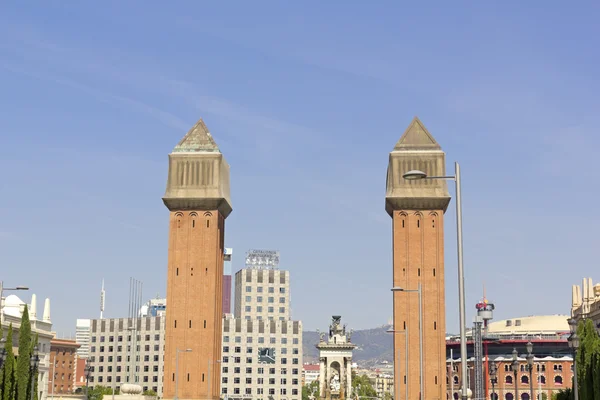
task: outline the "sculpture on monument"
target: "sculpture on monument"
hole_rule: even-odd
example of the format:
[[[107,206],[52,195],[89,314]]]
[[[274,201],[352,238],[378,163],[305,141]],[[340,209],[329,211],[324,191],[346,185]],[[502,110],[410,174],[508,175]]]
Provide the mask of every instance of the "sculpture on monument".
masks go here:
[[[320,357],[320,375],[319,379],[320,387],[320,399],[333,399],[342,400],[351,396],[352,388],[351,368],[352,360],[352,351],[356,346],[350,342],[350,334],[346,334],[346,325],[342,325],[341,320],[341,316],[332,316],[332,320],[329,328],[329,335],[326,342],[325,337],[325,332],[320,332],[320,342],[315,346],[319,349]]]

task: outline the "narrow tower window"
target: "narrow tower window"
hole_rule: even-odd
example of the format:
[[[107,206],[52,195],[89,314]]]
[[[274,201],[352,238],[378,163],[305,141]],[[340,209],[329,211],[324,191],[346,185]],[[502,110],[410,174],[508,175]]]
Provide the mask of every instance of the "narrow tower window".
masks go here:
[[[202,375],[202,382],[204,382],[204,372]]]
[[[419,229],[420,225],[420,220],[417,220],[417,226]]]
[[[204,320],[204,328],[206,328],[206,320]]]
[[[420,278],[421,275],[421,271],[419,267],[418,269],[418,275]]]
[[[402,228],[406,227],[405,226],[405,222],[406,221],[402,220]]]
[[[195,220],[193,220],[192,222],[192,226],[194,229],[195,225]]]
[[[207,219],[206,224],[207,228],[211,227],[210,226],[210,221],[208,220]]]
[[[403,268],[403,276],[407,275],[406,274],[406,270],[407,269]]]
[[[192,322],[193,321],[189,320],[189,328],[192,328]]]
[[[208,270],[208,268],[205,268],[205,274],[207,274]]]
[[[433,219],[432,222],[432,228],[435,228],[435,219]]]
[[[193,271],[194,270],[192,266],[191,271],[191,276],[195,275],[194,274]]]
[[[404,330],[406,330],[406,320],[405,322],[404,320],[403,325]]]
[[[173,373],[172,381],[173,380],[174,382],[175,378],[175,373]]]
[[[438,382],[438,378],[436,375],[435,377],[435,382],[436,386]]]
[[[175,319],[174,324],[174,328],[178,327],[177,326],[177,322]]]
[[[435,320],[434,323],[434,330],[437,330],[437,324]]]
[[[434,278],[436,275],[436,270],[437,269],[433,268],[433,274]]]
[[[176,270],[176,275],[178,276],[179,269],[177,267]]]
[[[188,383],[190,379],[190,375],[188,372],[187,374],[187,379]]]

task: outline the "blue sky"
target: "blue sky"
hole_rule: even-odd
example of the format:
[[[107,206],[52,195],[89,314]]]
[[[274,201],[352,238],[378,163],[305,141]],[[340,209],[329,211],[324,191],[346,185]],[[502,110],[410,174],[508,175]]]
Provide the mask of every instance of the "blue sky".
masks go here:
[[[597,271],[598,217],[594,203],[599,194],[597,158],[600,94],[598,46],[600,7],[592,2],[501,2],[440,3],[434,7],[415,2],[178,2],[166,8],[163,2],[64,2],[29,3],[3,2],[0,6],[0,272],[7,285],[29,285],[41,301],[50,296],[55,327],[60,334],[74,331],[75,318],[98,317],[100,283],[104,277],[107,288],[106,316],[126,316],[130,275],[144,282],[145,298],[165,293],[168,213],[161,200],[166,185],[167,155],[198,118],[203,117],[231,166],[233,212],[227,221],[226,243],[234,249],[234,270],[241,268],[248,248],[280,249],[282,267],[291,270],[293,315],[311,329],[326,327],[332,314],[340,314],[352,328],[366,328],[386,323],[391,314],[391,222],[383,208],[388,154],[415,114],[419,116],[446,152],[449,168],[455,159],[462,165],[468,323],[485,284],[488,296],[497,306],[495,318],[570,311],[570,286]],[[448,331],[458,330],[454,205],[446,214],[446,271]]]

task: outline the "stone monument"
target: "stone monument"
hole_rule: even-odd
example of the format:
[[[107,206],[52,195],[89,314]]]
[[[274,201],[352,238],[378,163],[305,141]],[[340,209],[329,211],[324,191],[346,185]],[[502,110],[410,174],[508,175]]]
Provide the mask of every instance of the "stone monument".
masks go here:
[[[315,346],[319,349],[320,369],[320,375],[319,379],[320,389],[320,399],[337,399],[342,400],[351,396],[352,392],[352,381],[351,374],[352,354],[353,350],[356,346],[351,343],[351,337],[352,331],[346,332],[346,326],[341,324],[341,316],[333,316],[329,329],[327,340],[325,332],[320,333],[320,342]]]

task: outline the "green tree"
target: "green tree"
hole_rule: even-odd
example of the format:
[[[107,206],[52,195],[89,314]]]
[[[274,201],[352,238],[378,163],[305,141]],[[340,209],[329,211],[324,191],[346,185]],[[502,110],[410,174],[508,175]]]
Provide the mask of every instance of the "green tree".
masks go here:
[[[31,326],[27,306],[25,304],[21,320],[21,324],[19,332],[19,342],[16,372],[16,400],[28,400],[28,390],[30,383],[30,364],[31,334]]]
[[[3,400],[14,400],[14,386],[15,376],[14,372],[15,366],[15,359],[13,351],[13,328],[11,323],[8,331],[5,345],[6,357],[5,362],[3,368],[3,383],[2,392]]]
[[[143,392],[143,396],[152,396],[156,397],[157,395],[157,393],[153,390],[147,390]]]
[[[356,375],[353,376],[352,381],[353,392],[360,397],[377,397],[377,393],[373,386],[371,381],[369,377],[365,374],[360,376]]]
[[[313,395],[317,398],[319,397],[319,389],[320,385],[318,380],[315,380],[309,384],[302,387],[302,400],[309,400],[310,396]]]
[[[106,395],[111,395],[113,390],[109,387],[99,386],[94,386],[93,388],[89,388],[88,393],[88,399],[91,400],[102,400],[105,394]]]

